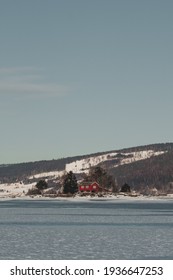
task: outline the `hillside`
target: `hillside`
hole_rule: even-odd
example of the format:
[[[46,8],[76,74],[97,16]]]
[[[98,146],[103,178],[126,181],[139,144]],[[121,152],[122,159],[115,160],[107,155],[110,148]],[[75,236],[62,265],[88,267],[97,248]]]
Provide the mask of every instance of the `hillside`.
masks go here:
[[[106,169],[108,173],[112,174],[119,185],[123,185],[126,181],[133,189],[138,190],[144,189],[150,187],[155,187],[158,189],[169,191],[172,185],[173,179],[173,143],[166,143],[162,144],[154,144],[150,145],[133,147],[119,150],[109,151],[87,155],[71,157],[54,160],[33,162],[7,165],[0,165],[0,183],[10,183],[18,181],[29,182],[37,181],[41,178],[45,178],[53,181],[63,174],[64,171],[68,171],[72,170],[80,179],[83,173],[87,173],[90,167],[98,165]]]

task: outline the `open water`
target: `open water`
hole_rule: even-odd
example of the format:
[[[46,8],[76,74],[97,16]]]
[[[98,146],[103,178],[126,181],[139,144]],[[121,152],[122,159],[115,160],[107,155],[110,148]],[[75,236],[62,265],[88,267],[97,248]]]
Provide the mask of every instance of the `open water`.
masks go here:
[[[164,259],[168,259],[173,260],[173,201],[135,201],[95,201],[79,202],[47,200],[46,201],[18,200],[13,200],[9,201],[0,201],[0,259],[86,259]]]

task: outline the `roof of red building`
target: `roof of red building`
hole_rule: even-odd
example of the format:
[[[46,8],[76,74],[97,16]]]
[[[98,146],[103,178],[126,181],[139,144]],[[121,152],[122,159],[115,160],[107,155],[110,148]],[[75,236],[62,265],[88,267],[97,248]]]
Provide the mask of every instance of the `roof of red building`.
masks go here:
[[[84,186],[88,185],[92,185],[95,184],[100,185],[98,183],[94,181],[95,182],[91,181],[93,182],[89,181],[91,182],[84,182],[80,183],[80,185],[84,185]]]

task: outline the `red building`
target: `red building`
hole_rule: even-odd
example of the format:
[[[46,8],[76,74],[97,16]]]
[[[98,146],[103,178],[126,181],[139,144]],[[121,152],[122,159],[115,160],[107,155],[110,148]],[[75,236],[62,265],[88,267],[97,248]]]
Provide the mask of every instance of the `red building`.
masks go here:
[[[98,192],[102,190],[102,189],[97,182],[93,182],[91,183],[89,182],[85,182],[87,183],[82,183],[79,187],[79,191],[82,192]]]

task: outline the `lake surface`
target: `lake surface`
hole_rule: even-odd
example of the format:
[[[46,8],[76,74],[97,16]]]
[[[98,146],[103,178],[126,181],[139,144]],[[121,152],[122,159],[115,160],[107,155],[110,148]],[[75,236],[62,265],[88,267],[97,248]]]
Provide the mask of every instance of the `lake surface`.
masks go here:
[[[0,259],[86,259],[164,259],[168,259],[173,260],[173,201],[166,200],[150,201],[93,201],[79,202],[48,200],[43,201],[21,200],[12,200],[10,201],[0,201]]]

